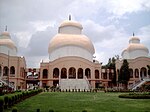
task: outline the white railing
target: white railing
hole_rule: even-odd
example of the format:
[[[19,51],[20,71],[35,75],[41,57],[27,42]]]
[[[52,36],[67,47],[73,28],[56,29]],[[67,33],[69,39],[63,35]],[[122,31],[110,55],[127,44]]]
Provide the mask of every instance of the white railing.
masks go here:
[[[14,88],[14,85],[10,83],[9,84],[5,81],[1,79],[0,78],[0,82],[1,82],[8,86],[12,88]]]
[[[136,83],[131,86],[131,89],[134,90],[136,89],[145,83],[145,82],[150,81],[150,78],[145,78],[142,80],[140,80],[136,82]]]
[[[86,76],[84,76],[84,78],[86,81],[88,85],[88,89],[91,89],[91,86]]]

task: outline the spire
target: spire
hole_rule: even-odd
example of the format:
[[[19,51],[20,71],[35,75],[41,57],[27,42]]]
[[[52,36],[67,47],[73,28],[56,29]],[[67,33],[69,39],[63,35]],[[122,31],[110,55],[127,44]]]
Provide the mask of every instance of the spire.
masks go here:
[[[133,31],[133,37],[135,35]]]
[[[9,30],[7,28],[7,26],[6,24],[5,31]]]
[[[69,15],[69,21],[71,21],[71,15]]]

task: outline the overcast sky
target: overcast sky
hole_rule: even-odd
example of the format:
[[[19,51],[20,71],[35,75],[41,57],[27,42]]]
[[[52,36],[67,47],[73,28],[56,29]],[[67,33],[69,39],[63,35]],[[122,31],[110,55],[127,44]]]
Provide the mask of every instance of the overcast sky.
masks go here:
[[[26,57],[27,67],[39,67],[39,64],[42,59],[48,59],[48,46],[49,42],[53,36],[57,34],[58,28],[61,22],[67,19],[69,14],[71,14],[73,20],[80,22],[83,26],[83,33],[90,38],[94,45],[96,52],[94,55],[99,62],[103,62],[103,65],[107,63],[109,58],[117,55],[121,55],[122,50],[127,47],[129,39],[133,32],[140,38],[142,43],[150,49],[150,0],[0,0],[0,32],[4,31],[6,25],[8,26],[8,30],[10,33],[18,48],[18,55]]]

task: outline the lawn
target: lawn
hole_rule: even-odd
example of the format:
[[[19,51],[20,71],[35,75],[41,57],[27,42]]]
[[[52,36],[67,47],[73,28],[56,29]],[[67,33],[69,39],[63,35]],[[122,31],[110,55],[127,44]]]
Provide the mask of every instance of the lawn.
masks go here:
[[[95,93],[71,92],[59,92],[61,93],[55,92],[44,92],[32,97],[14,106],[18,108],[18,112],[37,112],[35,111],[39,108],[41,111],[39,112],[49,112],[50,109],[52,109],[56,112],[82,112],[83,110],[87,110],[87,112],[150,112],[150,99],[128,99],[118,98],[118,95],[121,93],[105,93],[103,92]],[[4,112],[10,112],[12,111],[8,110]]]

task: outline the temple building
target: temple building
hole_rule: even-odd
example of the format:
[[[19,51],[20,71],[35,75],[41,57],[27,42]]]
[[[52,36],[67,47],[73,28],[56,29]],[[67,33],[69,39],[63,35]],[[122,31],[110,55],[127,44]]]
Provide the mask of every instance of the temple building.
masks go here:
[[[58,34],[57,34],[53,37],[49,43],[48,49],[49,57],[49,62],[41,62],[40,67],[40,87],[51,86],[58,86],[59,84],[60,89],[82,89],[80,90],[99,87],[101,85],[108,86],[108,82],[110,81],[111,83],[111,78],[110,80],[109,75],[113,75],[112,71],[108,70],[107,74],[102,74],[101,66],[103,66],[98,61],[94,59],[93,54],[94,56],[95,51],[94,47],[90,39],[82,33],[82,29],[83,29],[82,25],[78,22],[74,21],[70,19],[70,20],[63,21],[60,25],[58,29]],[[112,73],[112,74],[108,74],[110,73],[108,72]]]
[[[147,82],[148,81],[150,81],[150,71],[148,67],[149,65],[150,67],[150,59],[149,52],[148,48],[144,45],[140,43],[140,39],[137,37],[135,37],[134,35],[130,38],[128,47],[123,50],[121,56],[122,54],[122,59],[116,61],[116,65],[117,75],[118,76],[120,68],[121,68],[124,58],[125,60],[126,58],[129,64],[130,78],[130,79],[128,83],[128,88],[135,89],[141,85]]]
[[[15,44],[12,40],[10,35],[8,31],[7,33],[7,29],[6,31],[2,32],[0,36],[0,86],[1,86],[5,85],[10,87],[15,90],[20,89],[26,89],[25,76],[26,62],[24,57],[18,56],[17,55],[17,48]]]
[[[87,90],[102,87],[113,87],[117,85],[112,82],[118,80],[118,76],[124,59],[128,60],[129,66],[130,74],[130,79],[128,83],[128,89],[135,89],[150,80],[150,60],[149,51],[147,47],[140,43],[140,39],[138,37],[132,36],[129,41],[129,45],[123,50],[121,54],[122,58],[116,60],[116,70],[108,68],[102,68],[102,63],[99,62],[94,58],[95,50],[94,46],[92,42],[87,36],[82,33],[83,27],[79,22],[71,20],[71,17],[69,17],[69,20],[63,21],[58,28],[58,33],[50,40],[49,45],[47,45],[49,57],[48,61],[40,61],[40,68],[27,68],[25,58],[17,55],[17,48],[14,42],[13,42],[9,33],[7,30],[1,33],[0,38],[0,86],[7,85],[15,90],[22,89],[29,89],[51,87],[58,87],[62,90]]]

